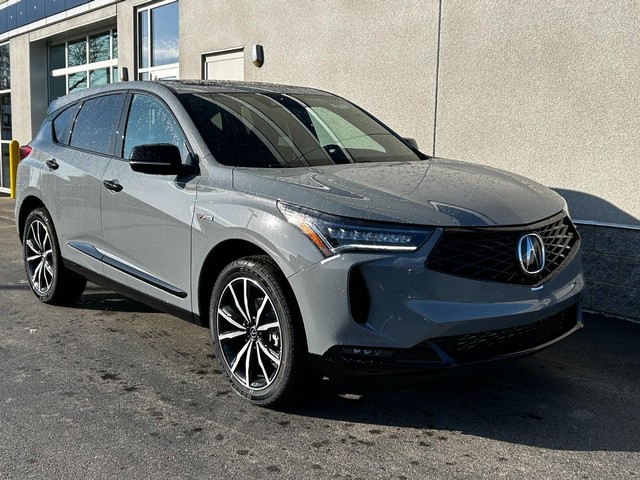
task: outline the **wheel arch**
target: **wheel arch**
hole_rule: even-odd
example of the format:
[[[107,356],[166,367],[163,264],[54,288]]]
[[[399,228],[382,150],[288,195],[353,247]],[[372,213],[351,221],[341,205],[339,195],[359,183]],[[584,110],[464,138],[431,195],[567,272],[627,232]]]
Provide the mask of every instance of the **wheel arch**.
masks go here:
[[[197,298],[199,315],[196,318],[196,322],[205,327],[209,327],[209,318],[208,313],[213,287],[219,275],[226,266],[230,263],[241,258],[252,256],[264,256],[270,259],[276,267],[282,272],[282,269],[269,253],[257,245],[246,240],[238,239],[230,239],[222,242],[214,247],[208,254],[202,266],[198,279]],[[291,286],[285,276],[285,281],[284,286],[293,302],[298,316],[301,317],[298,302]]]
[[[28,196],[22,201],[16,220],[20,241],[22,242],[26,220],[30,212],[38,208],[46,208],[44,204],[41,199],[35,196]]]

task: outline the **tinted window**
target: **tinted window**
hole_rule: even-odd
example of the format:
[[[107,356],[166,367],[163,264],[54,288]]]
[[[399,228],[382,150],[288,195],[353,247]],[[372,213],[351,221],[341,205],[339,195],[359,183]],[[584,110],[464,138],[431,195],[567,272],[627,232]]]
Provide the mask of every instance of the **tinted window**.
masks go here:
[[[409,148],[401,139],[359,108],[343,99],[329,95],[261,93],[211,93],[207,94],[183,94],[179,97],[191,115],[204,139],[217,161],[227,165],[259,167],[286,166],[311,166],[347,163],[418,160],[422,157]]]
[[[84,102],[76,118],[70,142],[71,146],[88,150],[98,153],[107,154],[112,153],[112,146],[114,141],[121,115],[122,107],[125,95],[123,94],[115,94],[102,96],[90,99]]]
[[[62,111],[53,121],[55,141],[61,144],[68,145],[71,134],[72,122],[78,107],[77,103]]]
[[[132,148],[138,145],[167,143],[177,146],[180,150],[184,161],[188,153],[184,136],[174,117],[162,103],[150,96],[138,94],[134,96],[130,109],[125,132],[123,158],[129,159]]]
[[[240,107],[238,113],[222,101],[215,99],[204,99],[193,95],[187,103],[191,115],[200,131],[205,133],[206,142],[216,160],[225,165],[246,166],[251,167],[278,166],[286,162],[274,150],[273,144],[278,143],[277,136],[271,128],[265,127],[260,133],[254,126],[253,117],[248,109]],[[270,138],[264,138],[265,133]]]

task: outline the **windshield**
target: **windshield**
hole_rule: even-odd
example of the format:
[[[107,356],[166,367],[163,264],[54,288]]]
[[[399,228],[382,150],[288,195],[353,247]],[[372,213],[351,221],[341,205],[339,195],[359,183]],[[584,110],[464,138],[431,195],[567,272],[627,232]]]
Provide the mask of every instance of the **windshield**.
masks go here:
[[[424,157],[414,151],[395,135],[359,108],[343,99],[327,95],[297,95],[274,93],[216,93],[194,94],[179,94],[181,101],[190,114],[207,145],[217,161],[225,165],[251,167],[290,167],[313,166],[347,163],[418,160]]]

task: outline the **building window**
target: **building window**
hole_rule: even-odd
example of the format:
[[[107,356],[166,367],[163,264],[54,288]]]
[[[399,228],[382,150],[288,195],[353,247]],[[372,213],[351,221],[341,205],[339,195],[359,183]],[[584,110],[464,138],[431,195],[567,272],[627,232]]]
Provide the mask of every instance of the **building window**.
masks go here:
[[[138,53],[137,58],[138,80],[151,80],[159,78],[178,78],[179,37],[178,0],[169,0],[148,5],[137,10],[137,49]]]
[[[49,101],[52,101],[66,94],[92,86],[103,85],[118,81],[118,57],[117,53],[118,41],[116,29],[109,30],[59,43],[49,45],[48,52],[49,78]]]
[[[0,45],[0,113],[1,117],[0,148],[0,191],[8,192],[10,187],[9,144],[12,138],[11,94],[10,91],[11,86],[10,67],[10,47],[8,43]]]

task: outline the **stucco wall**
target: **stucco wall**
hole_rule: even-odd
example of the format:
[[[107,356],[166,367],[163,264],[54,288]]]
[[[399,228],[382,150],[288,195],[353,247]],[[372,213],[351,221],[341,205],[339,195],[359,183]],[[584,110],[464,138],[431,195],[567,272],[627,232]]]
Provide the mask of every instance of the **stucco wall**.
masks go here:
[[[259,2],[180,0],[180,78],[201,78],[201,54],[239,46],[245,47],[245,80],[289,83],[326,89],[350,99],[381,118],[402,135],[416,138],[423,145],[431,147],[434,115],[438,12],[438,0],[391,2],[380,0],[362,2],[333,0],[321,1],[301,1],[271,0]],[[257,68],[250,62],[250,48],[255,42],[264,46],[265,62],[263,68]]]
[[[484,0],[480,1],[443,0],[436,147],[436,155],[469,160],[502,168],[528,176],[557,189],[568,199],[574,218],[640,226],[640,80],[640,2],[619,0],[541,1]]]

